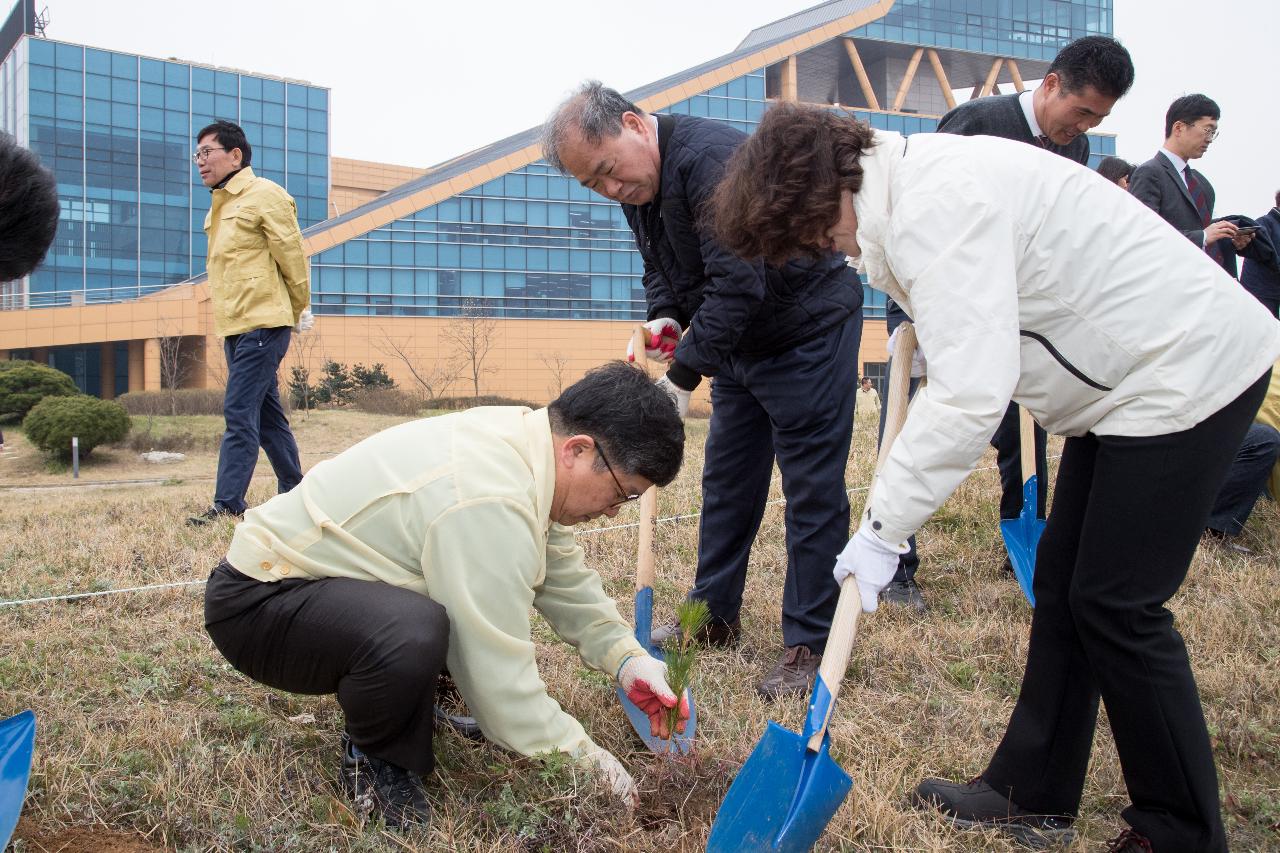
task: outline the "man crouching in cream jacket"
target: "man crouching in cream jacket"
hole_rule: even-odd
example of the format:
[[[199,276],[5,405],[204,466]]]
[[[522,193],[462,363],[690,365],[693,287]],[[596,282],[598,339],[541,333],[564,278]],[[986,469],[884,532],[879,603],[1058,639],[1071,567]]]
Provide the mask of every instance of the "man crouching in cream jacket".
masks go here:
[[[298,487],[246,512],[225,559],[211,575],[206,594],[206,628],[220,651],[239,671],[271,687],[306,694],[336,694],[346,718],[340,780],[352,798],[367,798],[389,825],[424,824],[430,816],[421,778],[433,769],[432,735],[435,686],[442,666],[447,668],[486,737],[525,756],[558,749],[599,770],[622,800],[634,804],[637,792],[629,773],[550,697],[537,671],[529,611],[535,607],[590,667],[616,676],[633,701],[650,713],[655,734],[669,738],[663,712],[678,701],[666,683],[665,667],[637,643],[568,528],[604,515],[611,516],[651,485],[667,485],[679,471],[684,445],[683,425],[668,396],[639,372],[618,361],[593,370],[544,409],[490,407],[405,423],[372,436],[308,472]]]

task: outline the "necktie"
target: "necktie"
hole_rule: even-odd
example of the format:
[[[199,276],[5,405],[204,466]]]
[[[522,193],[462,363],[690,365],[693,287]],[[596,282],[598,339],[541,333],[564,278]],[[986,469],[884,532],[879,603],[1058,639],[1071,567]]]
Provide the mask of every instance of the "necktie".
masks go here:
[[[1211,210],[1206,196],[1198,181],[1189,166],[1185,166],[1183,172],[1188,190],[1200,216],[1203,227],[1207,228],[1211,220]],[[1217,263],[1221,264],[1223,260],[1222,252],[1217,242],[1206,243],[1205,250]]]

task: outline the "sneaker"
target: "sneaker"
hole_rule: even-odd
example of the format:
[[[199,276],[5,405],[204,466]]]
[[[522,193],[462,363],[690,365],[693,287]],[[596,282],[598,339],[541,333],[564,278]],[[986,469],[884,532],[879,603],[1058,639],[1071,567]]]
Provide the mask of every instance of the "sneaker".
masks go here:
[[[230,520],[237,521],[243,518],[241,513],[234,513],[219,506],[214,505],[198,515],[189,517],[186,523],[190,526],[204,526],[224,520]]]
[[[397,828],[409,825],[427,825],[430,817],[430,807],[425,794],[425,785],[420,774],[365,754],[351,742],[349,735],[345,731],[342,736],[343,753],[340,772],[340,784],[360,812],[382,816],[388,827]]]
[[[893,581],[881,592],[881,602],[910,608],[922,615],[928,610],[921,591],[914,579],[902,581]]]
[[[736,619],[729,623],[713,618],[694,635],[694,641],[707,647],[728,648],[737,644],[741,634],[740,620]],[[652,632],[650,641],[653,646],[660,648],[668,641],[674,639],[678,640],[683,636],[678,622],[671,622],[660,627]]]
[[[1047,849],[1052,846],[1069,844],[1075,837],[1073,818],[1059,815],[1044,815],[1028,812],[990,787],[980,776],[967,783],[960,783],[932,778],[925,779],[915,790],[910,798],[912,805],[922,809],[936,809],[956,827],[964,829],[995,829],[1028,847],[1035,849]]]
[[[793,694],[807,694],[812,688],[823,656],[802,645],[788,647],[773,671],[760,682],[756,689],[759,696],[769,701]]]
[[[1153,848],[1149,840],[1130,828],[1127,828],[1115,838],[1108,841],[1107,853],[1153,853]]]

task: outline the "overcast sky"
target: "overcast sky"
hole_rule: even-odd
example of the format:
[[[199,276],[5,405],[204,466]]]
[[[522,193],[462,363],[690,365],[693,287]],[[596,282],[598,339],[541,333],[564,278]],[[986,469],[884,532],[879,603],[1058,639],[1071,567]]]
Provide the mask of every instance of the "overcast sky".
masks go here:
[[[639,0],[627,3],[571,0],[535,3],[506,0],[453,3],[395,0],[335,3],[330,0],[211,0],[207,2],[140,0],[107,5],[100,0],[48,0],[50,38],[164,58],[170,57],[304,80],[331,88],[332,155],[414,166],[428,166],[535,125],[580,80],[592,76],[624,91],[730,52],[751,29],[815,4],[813,0]],[[1175,96],[1201,90],[1222,106],[1221,135],[1198,165],[1217,189],[1216,213],[1263,214],[1280,188],[1280,102],[1273,85],[1280,7],[1278,0],[1237,0],[1216,10],[1191,0],[1115,0],[1115,33],[1131,51],[1138,74],[1134,88],[1100,129],[1118,134],[1118,154],[1138,163],[1154,155],[1163,137],[1163,113]]]

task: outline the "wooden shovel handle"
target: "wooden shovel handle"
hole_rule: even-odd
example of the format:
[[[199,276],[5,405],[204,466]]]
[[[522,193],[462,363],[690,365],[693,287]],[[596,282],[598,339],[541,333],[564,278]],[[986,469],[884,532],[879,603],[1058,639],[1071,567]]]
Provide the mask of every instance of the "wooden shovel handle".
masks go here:
[[[655,554],[654,543],[657,513],[657,493],[656,486],[650,486],[640,497],[640,511],[636,582],[636,591],[652,586],[655,576]],[[636,324],[631,339],[631,351],[635,359],[633,365],[648,375],[648,361],[645,351],[649,336],[644,324]]]
[[[640,507],[639,535],[637,561],[636,584],[636,591],[652,586],[655,578],[655,554],[654,541],[656,528],[657,506],[657,486],[651,486],[640,496]]]
[[[649,338],[648,331],[643,324],[637,324],[631,338],[631,352],[634,358],[633,364],[649,376],[648,359],[645,353]]]
[[[824,718],[808,742],[808,749],[816,752],[820,747],[848,665],[861,609],[861,600],[855,579],[851,575],[842,582],[834,618],[818,672],[830,694],[830,701]],[[909,400],[911,364],[917,341],[913,326],[904,322],[899,328],[895,351],[892,355],[892,365],[888,393],[886,426],[876,465],[876,475],[868,492],[866,506],[870,506],[877,477],[906,419]]]
[[[1024,484],[1037,473],[1035,463],[1036,459],[1034,429],[1034,420],[1026,408],[1019,406],[1020,448],[1020,455],[1022,480]]]

